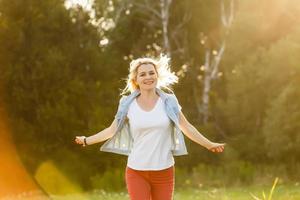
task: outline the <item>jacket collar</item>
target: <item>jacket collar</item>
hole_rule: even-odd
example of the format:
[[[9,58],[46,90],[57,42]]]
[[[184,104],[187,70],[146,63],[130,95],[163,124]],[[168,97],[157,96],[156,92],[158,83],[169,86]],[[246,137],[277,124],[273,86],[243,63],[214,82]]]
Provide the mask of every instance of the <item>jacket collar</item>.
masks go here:
[[[172,101],[169,101],[170,97],[171,98],[170,94],[169,94],[158,88],[156,88],[156,93],[160,96],[166,107],[165,108],[167,109],[167,113],[170,118],[176,124],[178,124],[178,119],[177,119],[175,114],[168,112],[172,110],[170,106],[172,106],[168,103]],[[134,91],[129,95],[128,95],[124,101],[124,106],[123,115],[125,116],[128,111],[130,103],[141,93],[139,89],[138,89]]]
[[[127,97],[127,102],[132,102],[132,99],[133,101],[135,97],[136,98],[141,93],[139,89],[138,89],[134,91]],[[167,97],[167,94],[162,90],[158,88],[155,89],[157,94],[160,96],[163,101],[164,103]]]

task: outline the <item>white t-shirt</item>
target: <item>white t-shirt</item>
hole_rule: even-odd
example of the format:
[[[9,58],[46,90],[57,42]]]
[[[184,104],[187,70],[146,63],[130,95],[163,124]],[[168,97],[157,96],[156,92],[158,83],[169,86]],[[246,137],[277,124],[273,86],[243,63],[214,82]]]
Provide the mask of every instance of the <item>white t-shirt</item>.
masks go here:
[[[134,169],[139,170],[160,170],[165,169],[175,164],[174,159],[171,150],[171,133],[172,129],[171,122],[165,111],[163,103],[160,96],[154,107],[151,111],[146,111],[141,108],[137,103],[136,99],[130,104],[127,116],[129,118],[130,130],[134,139],[133,147],[128,157],[127,166]]]

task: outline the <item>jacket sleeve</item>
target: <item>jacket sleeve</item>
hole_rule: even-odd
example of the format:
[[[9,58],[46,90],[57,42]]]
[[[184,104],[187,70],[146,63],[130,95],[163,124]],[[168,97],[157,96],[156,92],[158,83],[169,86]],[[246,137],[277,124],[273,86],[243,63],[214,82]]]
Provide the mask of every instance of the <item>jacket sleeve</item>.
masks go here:
[[[176,112],[176,113],[181,111],[182,108],[178,101],[178,100],[175,94],[173,94],[175,93],[171,94],[171,97],[173,102],[174,108]]]

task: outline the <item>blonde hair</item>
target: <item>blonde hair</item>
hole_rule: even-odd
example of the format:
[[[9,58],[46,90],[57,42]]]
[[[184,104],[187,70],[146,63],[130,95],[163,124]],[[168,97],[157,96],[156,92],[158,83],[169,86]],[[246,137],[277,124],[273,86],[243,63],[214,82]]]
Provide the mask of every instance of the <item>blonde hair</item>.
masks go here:
[[[164,88],[173,92],[169,87],[171,85],[178,82],[178,78],[175,74],[174,72],[171,72],[169,63],[170,59],[167,55],[160,54],[160,58],[143,57],[135,59],[130,62],[129,72],[128,76],[126,80],[126,87],[122,90],[121,95],[122,95],[128,92],[132,93],[133,92],[139,88],[135,81],[137,74],[138,67],[142,65],[143,64],[152,64],[154,67],[156,71],[158,76],[157,87],[161,89]]]

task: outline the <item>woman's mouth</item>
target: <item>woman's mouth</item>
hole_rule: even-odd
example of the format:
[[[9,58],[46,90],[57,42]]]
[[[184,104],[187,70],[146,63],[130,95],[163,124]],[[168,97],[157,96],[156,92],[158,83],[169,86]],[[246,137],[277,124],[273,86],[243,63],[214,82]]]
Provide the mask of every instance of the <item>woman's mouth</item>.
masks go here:
[[[150,85],[155,81],[145,81],[144,84],[149,85]]]

